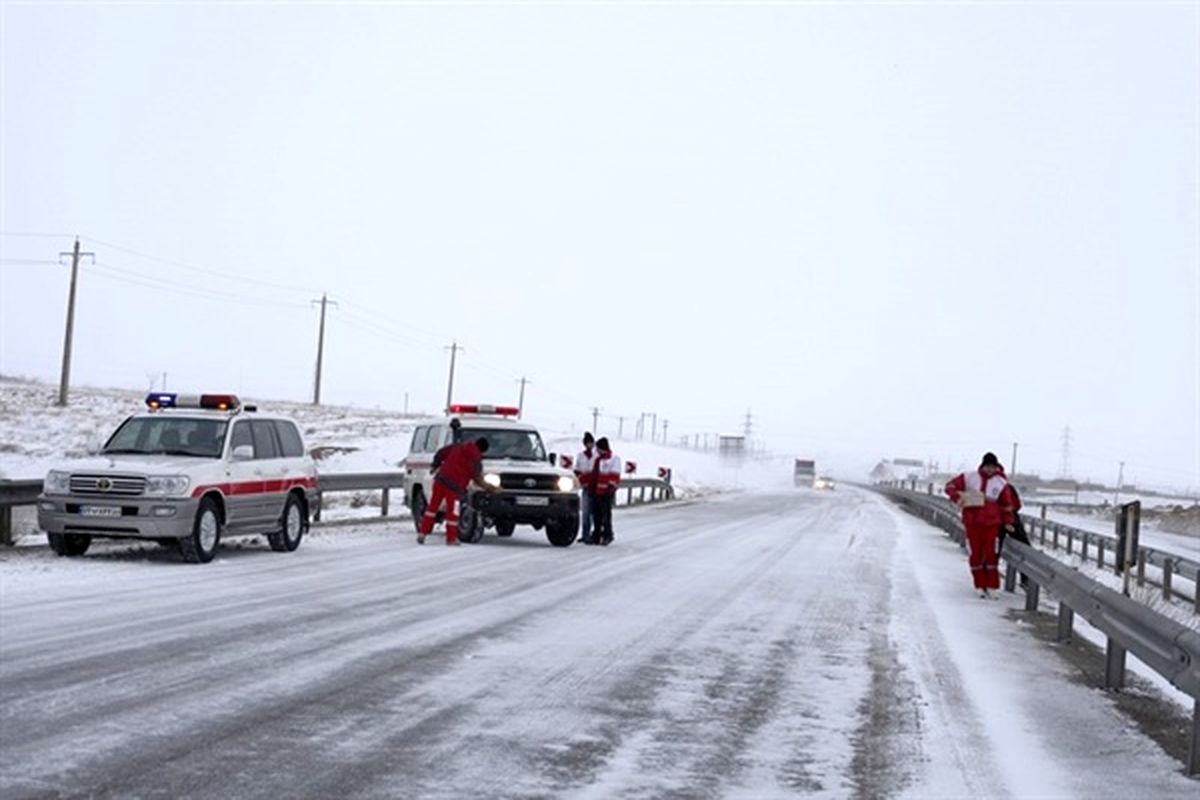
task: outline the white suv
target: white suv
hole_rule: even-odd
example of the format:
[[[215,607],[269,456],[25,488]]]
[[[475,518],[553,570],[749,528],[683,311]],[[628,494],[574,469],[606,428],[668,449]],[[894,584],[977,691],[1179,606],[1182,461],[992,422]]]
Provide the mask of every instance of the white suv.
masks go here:
[[[452,441],[467,441],[483,436],[489,440],[489,449],[484,455],[483,480],[497,489],[491,492],[471,491],[460,512],[459,539],[465,543],[477,543],[490,527],[501,537],[512,536],[517,525],[530,525],[536,530],[545,529],[548,540],[555,546],[566,547],[574,542],[579,528],[579,485],[572,473],[555,465],[553,455],[547,455],[537,427],[514,419],[518,409],[478,405],[455,405],[450,407],[450,416],[420,425],[415,429],[409,453],[404,462],[406,499],[418,525],[432,494],[434,454]],[[458,419],[461,425],[456,438],[451,420]]]
[[[316,463],[308,456],[295,421],[282,417],[258,414],[253,406],[242,406],[234,395],[188,396],[162,393],[147,396],[148,412],[126,418],[93,459],[48,472],[38,504],[39,525],[57,554],[75,556],[85,553],[93,537],[154,539],[164,544],[178,543],[185,560],[201,564],[211,561],[223,536],[265,534],[273,551],[295,551],[308,528],[310,512],[319,501]]]

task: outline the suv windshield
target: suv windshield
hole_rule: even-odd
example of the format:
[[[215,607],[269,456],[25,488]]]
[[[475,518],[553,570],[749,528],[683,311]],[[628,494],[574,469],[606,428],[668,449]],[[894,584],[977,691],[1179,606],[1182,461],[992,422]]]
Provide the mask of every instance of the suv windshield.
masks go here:
[[[546,461],[546,455],[540,435],[535,431],[492,429],[472,429],[464,427],[461,431],[459,441],[473,440],[481,436],[488,438],[489,450],[484,455],[485,459],[503,459],[537,461]]]
[[[227,425],[226,420],[198,418],[157,416],[153,417],[136,417],[126,420],[109,440],[101,452],[105,454],[156,454],[179,455],[212,458],[219,458],[222,454]]]

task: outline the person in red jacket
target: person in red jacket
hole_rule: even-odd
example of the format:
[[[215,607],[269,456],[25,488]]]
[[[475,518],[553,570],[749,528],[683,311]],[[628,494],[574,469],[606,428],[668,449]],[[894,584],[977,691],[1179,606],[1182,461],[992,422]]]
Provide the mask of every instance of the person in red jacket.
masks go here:
[[[1010,494],[1005,491],[1008,485],[1003,468],[994,454],[988,451],[983,457],[980,465],[976,471],[959,474],[945,485],[945,492],[962,510],[970,565],[975,587],[982,598],[992,597],[990,591],[1000,589],[998,544],[1001,525],[1012,525],[1016,512],[1010,501]]]
[[[613,542],[612,512],[617,490],[621,481],[622,465],[621,459],[613,453],[607,438],[602,437],[596,443],[597,450],[591,472],[589,497],[594,525],[593,536],[586,543],[607,546]]]
[[[434,456],[435,472],[431,499],[420,522],[417,540],[418,544],[424,544],[426,538],[432,531],[438,512],[442,506],[446,505],[446,545],[458,545],[458,503],[466,498],[468,488],[472,483],[489,492],[493,488],[482,481],[482,458],[489,448],[488,440],[483,436],[472,441],[450,444],[438,451]]]

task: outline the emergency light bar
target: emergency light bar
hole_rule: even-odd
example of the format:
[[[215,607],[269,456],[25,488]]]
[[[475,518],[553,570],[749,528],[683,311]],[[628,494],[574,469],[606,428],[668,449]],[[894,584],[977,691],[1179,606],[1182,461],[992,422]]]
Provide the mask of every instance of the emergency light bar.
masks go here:
[[[210,410],[226,411],[237,410],[241,405],[240,401],[236,395],[225,394],[181,395],[174,393],[150,393],[146,398],[146,405],[152,411],[170,408],[194,408]]]
[[[518,416],[521,410],[516,407],[511,407],[473,404],[469,405],[463,404],[451,404],[448,409],[448,413],[455,414],[491,415],[504,416]]]

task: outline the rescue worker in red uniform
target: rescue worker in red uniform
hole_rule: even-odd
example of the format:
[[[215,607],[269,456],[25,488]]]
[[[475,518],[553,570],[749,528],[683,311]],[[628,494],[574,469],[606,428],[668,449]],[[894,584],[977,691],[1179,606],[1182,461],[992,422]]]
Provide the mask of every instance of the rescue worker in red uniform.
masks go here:
[[[606,546],[613,542],[612,512],[618,487],[621,481],[622,465],[621,459],[613,453],[607,438],[600,438],[596,444],[597,450],[588,483],[590,503],[593,517],[594,526],[592,538],[585,543]]]
[[[446,545],[458,546],[458,503],[466,498],[468,488],[472,483],[489,492],[494,488],[482,481],[482,458],[489,448],[488,440],[483,436],[472,441],[450,444],[438,451],[434,458],[435,473],[431,499],[421,520],[417,540],[418,544],[424,544],[426,537],[431,533],[441,506],[446,505]]]
[[[981,598],[991,598],[991,591],[1000,589],[999,563],[999,535],[1001,526],[1012,526],[1016,511],[1010,505],[1011,494],[1005,491],[1008,485],[1003,468],[994,454],[990,452],[984,455],[978,470],[960,474],[946,484],[945,493],[962,509],[970,566],[975,587]]]

